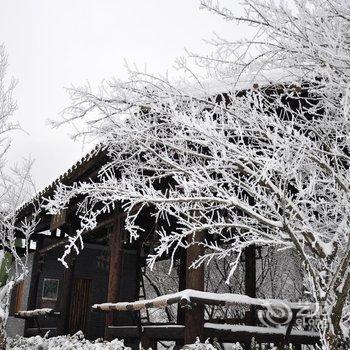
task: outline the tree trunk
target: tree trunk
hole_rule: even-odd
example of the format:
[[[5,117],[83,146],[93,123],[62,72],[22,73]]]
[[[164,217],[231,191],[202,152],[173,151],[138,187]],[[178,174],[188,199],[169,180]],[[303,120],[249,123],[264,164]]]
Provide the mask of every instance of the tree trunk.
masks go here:
[[[343,309],[347,299],[348,289],[345,290],[347,291],[337,295],[337,299],[335,304],[333,307],[330,320],[333,327],[333,331],[327,334],[327,339],[329,342],[329,350],[348,350],[350,347],[349,340],[345,339],[340,326],[342,314]]]
[[[331,350],[349,350],[349,345],[350,347],[349,340],[343,339],[345,338],[341,335],[338,335],[332,334],[327,336],[328,345],[328,349]]]
[[[328,322],[331,321],[330,323],[332,324],[332,328],[328,326],[326,333],[327,350],[349,350],[350,346],[349,345],[349,340],[345,339],[340,327],[339,323],[333,322],[335,321],[333,317],[332,316],[331,320],[327,320]]]
[[[6,334],[5,323],[3,319],[1,317],[0,322],[0,350],[6,350]]]

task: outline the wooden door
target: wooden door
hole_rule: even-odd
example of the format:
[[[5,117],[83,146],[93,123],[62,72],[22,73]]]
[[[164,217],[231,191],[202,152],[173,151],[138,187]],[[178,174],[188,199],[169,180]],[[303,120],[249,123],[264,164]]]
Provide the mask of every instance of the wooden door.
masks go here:
[[[86,331],[87,321],[91,306],[90,303],[91,279],[81,278],[75,278],[73,282],[72,291],[70,310],[69,317],[69,333],[73,334],[81,330],[86,336]]]

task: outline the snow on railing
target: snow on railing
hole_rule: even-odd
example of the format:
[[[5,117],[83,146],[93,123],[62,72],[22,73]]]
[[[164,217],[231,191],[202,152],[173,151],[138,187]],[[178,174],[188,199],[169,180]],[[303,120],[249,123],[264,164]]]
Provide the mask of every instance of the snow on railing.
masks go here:
[[[24,318],[28,318],[32,317],[41,316],[55,315],[57,314],[53,309],[49,308],[40,308],[42,309],[26,310],[21,310],[16,313],[15,314],[16,317]]]
[[[254,306],[264,308],[287,308],[291,310],[315,310],[315,304],[309,303],[303,303],[302,305],[298,303],[292,303],[286,300],[253,298],[245,295],[228,293],[220,294],[200,291],[189,289],[187,289],[179,292],[165,295],[151,299],[141,300],[133,302],[104,303],[100,304],[93,304],[92,309],[96,311],[134,311],[149,308],[164,308],[172,304],[180,303],[183,306],[194,304],[219,305],[228,307],[232,306],[249,309],[250,306]]]

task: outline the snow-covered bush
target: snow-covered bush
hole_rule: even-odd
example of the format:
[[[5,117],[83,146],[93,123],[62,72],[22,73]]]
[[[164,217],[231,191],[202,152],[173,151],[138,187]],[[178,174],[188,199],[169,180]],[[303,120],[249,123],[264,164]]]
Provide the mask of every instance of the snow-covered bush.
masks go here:
[[[71,336],[69,335],[53,337],[50,338],[46,337],[36,336],[28,338],[23,337],[19,336],[12,338],[8,339],[8,350],[66,350],[70,349],[79,350],[131,350],[131,348],[125,346],[123,341],[116,339],[109,342],[104,341],[100,340],[92,341],[85,339],[83,333],[79,331],[75,334]]]
[[[194,344],[189,344],[184,346],[183,349],[184,350],[217,350],[210,342],[208,338],[203,344],[198,337],[196,341]]]
[[[197,341],[193,344],[185,345],[182,350],[243,350],[246,348],[238,342],[236,343],[225,343],[221,344],[216,341],[216,338],[212,341],[208,338],[203,344],[197,337]],[[260,344],[256,342],[253,337],[250,348],[252,350],[279,350],[275,345],[265,344]],[[293,346],[285,346],[285,350],[294,350]]]
[[[8,340],[8,346],[7,350],[86,350],[131,350],[131,348],[124,345],[124,341],[116,339],[109,342],[104,341],[101,339],[94,341],[85,340],[83,333],[80,331],[72,336],[59,336],[50,338],[38,336],[27,338],[21,336],[17,336]],[[212,341],[208,338],[203,344],[197,337],[197,341],[193,344],[186,345],[181,349],[186,350],[242,350],[245,348],[239,343],[230,343],[221,344],[217,343],[215,339]],[[277,350],[277,346],[266,344],[257,344],[253,339],[251,346],[251,350]],[[285,350],[293,350],[292,345]]]

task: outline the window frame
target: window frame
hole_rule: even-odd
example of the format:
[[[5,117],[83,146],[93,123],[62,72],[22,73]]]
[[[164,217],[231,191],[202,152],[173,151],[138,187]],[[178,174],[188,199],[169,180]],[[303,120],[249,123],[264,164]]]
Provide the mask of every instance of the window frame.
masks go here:
[[[58,300],[59,290],[60,280],[56,278],[44,278],[43,281],[42,292],[41,299],[45,301],[56,301]],[[57,282],[57,286],[54,298],[46,297],[44,296],[45,290],[45,285],[46,281],[53,281]]]

